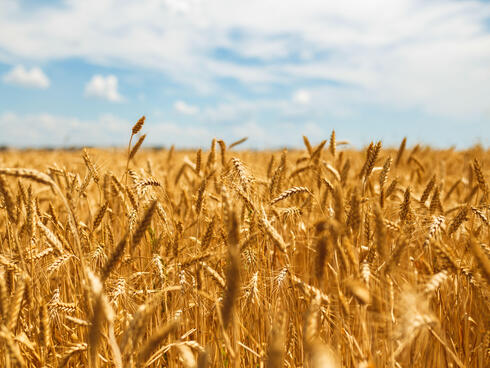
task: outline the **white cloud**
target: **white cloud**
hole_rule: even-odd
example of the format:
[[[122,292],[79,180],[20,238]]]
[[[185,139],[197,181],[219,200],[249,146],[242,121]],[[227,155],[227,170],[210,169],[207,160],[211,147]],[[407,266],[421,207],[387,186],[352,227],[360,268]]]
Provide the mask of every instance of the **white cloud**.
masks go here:
[[[60,146],[82,146],[86,145],[126,147],[134,121],[129,121],[113,114],[102,114],[92,119],[81,119],[71,116],[44,113],[30,114],[21,114],[13,112],[0,113],[0,129],[4,134],[0,135],[0,145],[6,145],[19,147]],[[185,125],[169,121],[156,120],[146,127],[147,138],[144,143],[144,148],[163,144],[167,145],[176,144],[182,147],[194,147],[208,145],[213,137],[206,127],[199,125]],[[97,130],[97,134],[92,133]]]
[[[212,133],[205,126],[199,125],[185,125],[173,122],[163,121],[157,121],[155,124],[148,128],[148,145],[162,145],[169,146],[174,144],[178,147],[194,148],[207,146],[210,144],[213,137]]]
[[[107,100],[113,102],[122,102],[124,99],[120,94],[118,90],[118,80],[116,76],[112,75],[103,76],[101,75],[94,75],[91,79],[86,85],[85,90],[85,95],[88,97],[94,97]]]
[[[239,100],[235,100],[225,103],[221,103],[215,106],[209,106],[205,108],[201,116],[204,121],[212,123],[224,123],[232,121],[235,121],[240,118],[249,118],[251,114],[258,110],[259,104],[247,101]]]
[[[196,106],[188,104],[186,102],[179,100],[174,103],[174,109],[180,113],[186,115],[194,115],[199,112],[199,108]]]
[[[294,102],[302,105],[306,105],[310,103],[311,97],[310,93],[307,90],[301,89],[295,92],[292,98]]]
[[[314,145],[328,138],[332,129],[336,129],[338,139],[347,139],[358,148],[372,140],[381,138],[385,145],[397,146],[409,128],[412,133],[409,139],[409,144],[423,142],[443,146],[454,144],[460,148],[467,147],[478,142],[486,145],[490,144],[489,139],[484,134],[478,140],[469,132],[483,132],[487,129],[484,122],[466,122],[464,128],[446,119],[441,119],[429,125],[426,120],[413,121],[409,118],[405,119],[397,130],[387,130],[384,124],[367,124],[362,120],[348,125],[340,121],[329,121],[327,125],[323,118],[316,119],[301,118],[301,122],[285,119],[279,122],[272,122],[262,119],[250,119],[246,118],[225,124],[188,124],[152,118],[145,131],[148,135],[143,147],[176,144],[177,147],[201,147],[208,148],[214,136],[230,143],[245,136],[250,137],[244,147],[259,148],[303,147],[301,135],[307,135]],[[90,119],[82,119],[70,116],[45,113],[31,114],[21,114],[14,112],[0,113],[0,129],[4,134],[0,135],[0,145],[7,145],[19,147],[60,146],[80,146],[85,145],[126,147],[128,138],[136,117],[127,120],[113,114],[103,114]]]
[[[249,121],[242,124],[238,124],[234,126],[231,130],[235,136],[237,140],[243,137],[253,137],[254,142],[266,140],[268,135],[266,127],[263,125],[258,123],[254,121]]]
[[[351,87],[355,94],[343,93],[340,101],[346,110],[355,111],[358,104],[394,107],[410,110],[415,109],[442,117],[457,116],[461,119],[478,116],[488,110],[488,96],[490,92],[490,36],[487,19],[490,15],[490,4],[478,1],[429,1],[412,0],[363,2],[347,0],[341,2],[281,0],[270,1],[254,0],[243,2],[224,0],[207,1],[191,0],[143,0],[136,2],[88,0],[84,1],[65,1],[62,7],[43,6],[27,13],[24,7],[0,5],[0,60],[57,60],[65,58],[81,58],[93,64],[108,66],[129,66],[161,71],[178,82],[193,86],[201,93],[220,93],[219,79],[232,78],[253,89],[278,84],[295,91],[305,80],[330,81]],[[217,48],[227,49],[238,60],[213,57]],[[324,102],[312,95],[310,105],[322,106]]]
[[[50,81],[43,71],[38,67],[34,67],[30,69],[26,69],[23,65],[18,65],[14,67],[2,77],[5,83],[17,85],[30,88],[34,88],[45,89],[50,86]]]
[[[4,144],[23,147],[32,146],[32,147],[45,146],[82,145],[125,145],[130,133],[131,126],[131,122],[125,120],[111,114],[103,114],[93,119],[81,119],[72,116],[58,115],[48,113],[26,114],[21,114],[13,112],[5,112],[0,114],[0,130],[4,132],[0,138],[0,145]],[[95,130],[99,134],[92,134]]]
[[[176,13],[185,13],[183,14],[189,13],[199,0],[164,0],[165,5],[172,11]]]

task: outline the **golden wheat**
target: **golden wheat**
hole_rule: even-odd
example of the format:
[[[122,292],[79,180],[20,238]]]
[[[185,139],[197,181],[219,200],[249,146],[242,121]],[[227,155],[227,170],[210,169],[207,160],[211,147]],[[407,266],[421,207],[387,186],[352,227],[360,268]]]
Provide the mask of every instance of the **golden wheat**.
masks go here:
[[[360,151],[345,148],[345,141],[338,141],[334,130],[328,140],[313,142],[303,136],[305,150],[263,151],[235,151],[247,138],[229,144],[214,138],[209,150],[179,151],[172,146],[168,152],[143,149],[144,133],[133,146],[132,139],[141,132],[145,121],[144,115],[128,132],[130,139],[127,150],[37,151],[0,151],[0,300],[0,366],[5,367],[269,367],[486,367],[490,365],[490,268],[489,183],[490,152],[478,147],[463,151],[433,149],[417,145],[409,150],[405,138],[398,149],[383,148],[379,141]]]

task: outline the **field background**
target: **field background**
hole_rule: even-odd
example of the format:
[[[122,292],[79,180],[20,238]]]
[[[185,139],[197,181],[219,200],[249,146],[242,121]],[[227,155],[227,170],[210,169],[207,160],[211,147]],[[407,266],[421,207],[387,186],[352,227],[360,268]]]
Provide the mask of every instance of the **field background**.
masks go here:
[[[421,146],[386,149],[376,142],[361,150],[345,149],[332,138],[314,146],[305,138],[305,149],[269,152],[236,151],[215,140],[208,151],[147,150],[132,146],[130,150],[38,151],[0,151],[0,365],[4,367],[106,367],[206,367],[487,367],[490,362],[489,304],[490,248],[488,172],[490,153],[479,147],[464,151],[433,149]]]

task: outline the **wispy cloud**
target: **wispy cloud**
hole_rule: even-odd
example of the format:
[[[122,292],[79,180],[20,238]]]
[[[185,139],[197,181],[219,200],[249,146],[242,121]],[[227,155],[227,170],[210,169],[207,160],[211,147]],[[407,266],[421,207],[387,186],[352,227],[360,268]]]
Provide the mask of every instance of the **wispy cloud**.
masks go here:
[[[151,111],[158,106],[164,116],[173,116],[189,122],[185,115],[199,114],[199,121],[249,127],[258,131],[280,131],[284,135],[272,137],[278,142],[285,142],[284,124],[292,124],[296,133],[300,131],[299,125],[321,126],[321,122],[348,124],[355,135],[364,124],[378,124],[400,131],[408,121],[417,121],[419,126],[435,128],[442,120],[468,127],[472,122],[486,131],[476,131],[473,135],[489,135],[490,53],[490,3],[483,1],[428,1],[414,0],[363,2],[348,0],[340,2],[281,0],[240,2],[225,0],[204,1],[200,0],[142,0],[136,3],[111,0],[64,1],[63,6],[41,5],[34,8],[22,7],[14,0],[0,6],[0,62],[9,65],[24,63],[48,65],[74,59],[86,65],[89,77],[96,73],[85,87],[85,95],[114,102],[127,101],[126,105],[103,105],[115,114],[141,108]],[[140,90],[125,88],[119,92],[117,74],[123,87],[129,87],[130,73],[137,78],[144,73],[162,76],[162,84],[152,89],[142,81]],[[217,133],[234,135],[221,124],[214,124]],[[137,98],[140,91],[145,93],[145,100]],[[166,122],[168,129],[179,122]],[[200,129],[199,122],[195,122],[194,130]]]
[[[131,131],[131,127],[134,123],[114,114],[102,114],[92,119],[81,119],[74,116],[45,113],[33,114],[23,114],[7,111],[0,114],[0,130],[4,133],[0,137],[0,145],[8,145],[15,141],[16,146],[26,147],[53,146],[89,145],[108,146],[114,145],[123,147],[127,145],[127,140]],[[185,147],[194,147],[208,145],[213,137],[212,133],[203,126],[196,127],[183,125],[172,121],[152,120],[150,124],[145,125],[145,131],[149,137],[145,140],[144,147],[156,145],[170,145],[181,141]],[[227,131],[223,136],[230,136]],[[97,130],[97,134],[92,133]]]
[[[0,145],[7,144],[14,144],[18,146],[31,146],[35,147],[42,146],[90,145],[124,145],[131,127],[131,123],[112,114],[103,114],[93,119],[81,119],[73,116],[59,115],[47,113],[29,114],[21,114],[7,111],[0,114],[0,130],[5,133],[0,138]],[[95,130],[99,134],[92,134]]]
[[[189,104],[183,101],[179,100],[174,103],[174,109],[180,113],[186,115],[194,115],[198,113],[199,111],[199,107],[192,105]]]
[[[294,93],[292,98],[293,102],[303,105],[308,105],[306,104],[310,103],[311,97],[310,93],[307,90],[301,89],[299,90],[298,90]]]
[[[266,2],[254,0],[239,4],[233,1],[221,0],[206,2],[196,0],[179,2],[143,0],[135,4],[110,1],[87,0],[82,2],[66,2],[63,7],[45,7],[30,13],[22,11],[20,7],[7,7],[1,14],[0,59],[7,60],[16,57],[40,60],[80,57],[98,65],[131,65],[163,71],[170,77],[207,93],[217,93],[219,78],[233,78],[251,88],[276,83],[290,86],[301,80],[333,81],[356,86],[367,103],[394,104],[409,108],[415,107],[441,115],[479,114],[485,108],[490,84],[490,37],[487,20],[490,15],[490,4],[477,1],[445,1],[423,2],[415,0],[365,2],[345,1],[341,4],[317,1],[299,5],[295,0],[272,1]],[[214,50],[226,50],[227,58],[215,54]]]
[[[4,83],[6,83],[20,86],[30,88],[47,89],[50,85],[50,80],[42,70],[41,68],[37,67],[33,67],[30,69],[25,68],[21,64],[13,67],[10,71],[3,76]]]
[[[85,96],[90,97],[94,97],[107,100],[111,102],[121,102],[125,99],[121,95],[118,90],[118,80],[116,76],[112,75],[102,76],[104,75],[94,75],[91,79],[86,85],[85,90]]]
[[[373,139],[382,139],[385,145],[398,145],[409,129],[413,132],[419,132],[409,136],[409,144],[420,143],[429,143],[441,147],[452,145],[462,147],[477,143],[490,144],[486,135],[477,139],[468,132],[474,131],[479,132],[485,131],[485,123],[466,123],[462,126],[448,120],[439,120],[430,125],[425,122],[406,118],[397,129],[387,130],[385,124],[369,124],[359,121],[351,126],[344,124],[325,123],[323,119],[312,119],[304,118],[299,122],[292,119],[276,120],[266,124],[263,119],[246,118],[238,122],[234,121],[227,124],[188,124],[178,121],[157,119],[150,116],[144,130],[147,135],[144,145],[146,147],[177,144],[178,147],[209,147],[213,136],[222,139],[229,143],[245,136],[250,138],[242,147],[262,148],[302,147],[301,135],[307,135],[314,145],[327,138],[334,126],[339,140],[347,139],[359,148]],[[89,145],[125,147],[134,121],[130,121],[118,114],[100,114],[92,118],[84,119],[69,115],[45,113],[31,114],[24,114],[6,111],[0,114],[0,129],[4,134],[0,135],[0,145],[13,145],[23,147]]]

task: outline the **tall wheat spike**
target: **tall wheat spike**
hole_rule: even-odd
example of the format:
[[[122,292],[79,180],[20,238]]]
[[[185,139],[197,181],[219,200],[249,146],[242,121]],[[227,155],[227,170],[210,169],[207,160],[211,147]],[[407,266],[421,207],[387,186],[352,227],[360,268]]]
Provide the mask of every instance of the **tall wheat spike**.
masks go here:
[[[375,140],[362,152],[337,140],[335,131],[328,137],[303,137],[303,148],[277,151],[237,150],[244,138],[227,145],[224,140],[214,139],[208,148],[182,150],[174,146],[164,150],[144,148],[144,117],[127,129],[130,142],[126,150],[92,148],[86,151],[0,150],[0,367],[275,367],[489,367],[490,335],[486,330],[490,322],[490,238],[488,189],[490,154],[484,147],[444,150],[421,145],[409,147],[406,138],[396,149]]]

